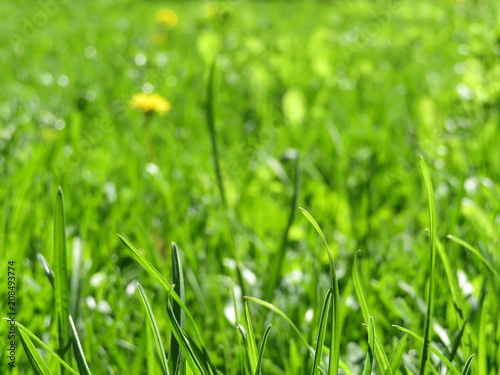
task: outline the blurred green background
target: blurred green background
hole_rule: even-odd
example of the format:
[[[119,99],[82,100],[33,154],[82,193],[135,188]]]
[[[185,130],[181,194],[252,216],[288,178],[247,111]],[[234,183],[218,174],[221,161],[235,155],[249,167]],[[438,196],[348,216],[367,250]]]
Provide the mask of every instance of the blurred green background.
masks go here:
[[[134,290],[137,280],[149,290],[161,331],[168,332],[163,315],[165,294],[133,260],[115,233],[128,237],[170,280],[170,241],[174,241],[182,248],[187,287],[187,304],[198,321],[219,369],[226,374],[239,374],[236,330],[230,319],[231,295],[228,277],[237,282],[228,233],[214,171],[204,108],[208,67],[218,55],[217,130],[221,165],[237,252],[241,260],[249,295],[262,297],[276,260],[289,215],[293,192],[295,149],[299,154],[300,186],[298,205],[310,211],[322,227],[334,251],[341,292],[343,313],[342,357],[357,374],[364,358],[366,333],[351,279],[354,252],[361,248],[361,274],[375,320],[389,349],[401,334],[390,324],[400,324],[419,332],[423,331],[425,286],[428,275],[427,201],[417,163],[421,153],[430,167],[437,200],[439,234],[470,307],[471,317],[456,359],[458,367],[474,352],[494,375],[500,366],[499,298],[492,294],[482,264],[469,253],[446,239],[451,233],[476,246],[493,265],[498,265],[500,194],[500,3],[493,1],[256,1],[230,0],[217,2],[104,0],[71,2],[55,1],[0,2],[0,57],[0,229],[2,262],[17,261],[19,320],[54,349],[53,292],[35,256],[40,252],[51,262],[54,201],[59,184],[65,193],[68,249],[82,249],[81,288],[74,301],[78,314],[77,325],[94,374],[153,373],[146,368],[144,311]],[[270,301],[287,313],[313,342],[312,310],[316,312],[328,287],[328,259],[314,230],[298,212],[288,234],[282,277]],[[305,349],[283,322],[255,306],[256,330],[262,332],[266,320],[274,323],[264,367],[267,374],[306,373]],[[458,325],[439,260],[434,343],[445,352]],[[146,114],[129,103],[140,92],[161,94],[173,107],[167,114]],[[410,342],[404,361],[408,373],[417,373],[419,343]],[[30,373],[23,351],[19,345],[17,375]],[[481,326],[489,337],[486,349],[477,344]],[[1,355],[0,372],[8,368],[5,356]],[[2,323],[0,333],[3,342],[8,326]]]

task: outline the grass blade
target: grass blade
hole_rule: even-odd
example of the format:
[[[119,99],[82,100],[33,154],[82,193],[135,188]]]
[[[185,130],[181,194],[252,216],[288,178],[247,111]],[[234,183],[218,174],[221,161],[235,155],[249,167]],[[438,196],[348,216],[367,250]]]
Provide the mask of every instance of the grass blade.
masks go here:
[[[353,271],[353,281],[356,293],[361,309],[365,323],[368,323],[371,315],[359,274],[358,265],[358,260],[360,251],[358,250],[355,254],[354,264]],[[375,332],[376,341],[375,344],[375,355],[380,367],[381,367],[381,372],[385,374],[388,370],[388,375],[392,375],[392,370],[389,364],[389,361],[385,352],[383,346],[377,338],[376,330]]]
[[[74,238],[74,243],[72,253],[72,270],[70,290],[71,290],[70,313],[72,317],[76,320],[78,319],[79,310],[78,307],[78,302],[80,297],[81,281],[82,255],[82,247],[80,238]]]
[[[439,255],[444,268],[450,290],[452,298],[453,303],[457,312],[459,316],[459,324],[462,324],[463,320],[464,307],[462,295],[461,295],[457,280],[453,272],[447,255],[441,242],[437,240],[436,247],[437,251]]]
[[[333,291],[333,297],[331,301],[331,311],[330,315],[332,332],[332,337],[330,345],[328,375],[338,374],[340,358],[340,300],[338,284],[333,257],[331,251],[324,235],[321,229],[316,221],[310,213],[304,209],[299,207],[302,213],[314,227],[322,239],[328,254],[330,265],[331,288]]]
[[[56,204],[54,220],[54,239],[55,281],[55,300],[58,325],[58,353],[65,362],[71,363],[71,351],[68,350],[70,343],[70,335],[69,318],[70,314],[69,297],[69,284],[68,280],[65,225],[64,197],[62,189],[59,186],[56,200]],[[61,375],[64,375],[66,372],[65,368],[61,365]]]
[[[429,350],[433,353],[448,367],[452,374],[456,375],[460,375],[460,373],[446,357],[440,352],[431,344],[429,344]],[[420,342],[422,343],[424,342],[424,338],[423,338],[416,333],[406,328],[396,325],[392,325],[396,328],[404,332],[409,334],[414,338]]]
[[[251,361],[250,357],[251,357],[249,348],[248,337],[247,333],[244,327],[238,323],[236,323],[236,327],[238,332],[239,332],[242,339],[245,351],[245,355],[246,355],[244,359],[242,359],[242,364],[243,368],[242,371],[246,374],[251,374]]]
[[[190,368],[195,374],[203,374],[201,375],[209,374],[209,370],[208,367],[201,357],[201,352],[192,341],[189,340],[177,321],[170,302],[167,308],[167,314],[169,323],[171,327],[172,331],[184,354]],[[195,348],[198,349],[195,352]]]
[[[246,301],[244,306],[245,318],[245,322],[247,330],[248,355],[250,365],[251,373],[255,373],[257,366],[258,354],[253,327],[251,320],[249,308]]]
[[[308,350],[309,350],[310,354],[314,356],[314,349],[310,346],[305,338],[300,331],[287,315],[275,306],[267,302],[257,298],[246,296],[244,298],[251,301],[261,305],[276,313],[284,319],[293,329],[301,339]]]
[[[431,332],[434,297],[434,272],[435,264],[436,242],[437,238],[436,229],[436,215],[435,200],[432,183],[427,166],[423,158],[421,156],[420,163],[421,170],[427,193],[429,211],[430,233],[430,260],[429,281],[429,285],[427,299],[427,310],[426,315],[421,362],[419,374],[421,375],[425,375],[429,357],[429,348],[431,337]]]
[[[375,326],[373,318],[370,315],[369,319],[368,332],[368,350],[364,371],[364,375],[370,375],[372,371],[373,363],[374,359],[375,339]]]
[[[37,258],[42,267],[44,272],[48,279],[52,287],[55,288],[54,281],[55,276],[53,271],[45,257],[40,253],[37,253]]]
[[[27,328],[18,322],[16,322],[16,326],[18,327],[19,331],[30,337],[32,339],[39,345],[42,347],[56,359],[61,365],[62,366],[72,374],[76,375],[80,375],[74,369],[57,354],[52,350]]]
[[[262,372],[262,366],[265,348],[266,346],[270,330],[272,326],[273,325],[268,325],[264,333],[258,355],[258,359],[256,368],[255,375],[260,375]]]
[[[316,346],[314,355],[313,364],[311,375],[316,375],[318,371],[322,371],[320,367],[322,356],[324,340],[327,326],[326,322],[327,323],[332,294],[332,290],[329,289],[325,297],[320,317],[318,329],[318,334],[316,342]]]
[[[472,354],[468,359],[463,369],[462,374],[463,375],[468,375],[468,374],[470,370],[473,359],[475,355],[476,354]]]
[[[153,334],[157,350],[163,370],[163,373],[168,375],[169,373],[167,359],[161,338],[159,331],[154,314],[145,292],[142,286],[138,282],[137,287],[140,293],[141,298],[146,310],[149,324]]]
[[[265,299],[271,299],[274,291],[278,286],[282,277],[283,265],[289,243],[288,238],[289,232],[294,220],[300,187],[300,162],[298,150],[293,150],[296,151],[293,159],[294,165],[294,183],[293,198],[292,196],[290,211],[286,227],[282,237],[281,243],[278,255],[275,262],[269,262],[270,267],[269,272],[270,277],[268,282],[266,284],[267,289],[266,290]]]
[[[161,286],[165,288],[174,301],[180,306],[185,313],[186,316],[193,326],[198,340],[203,347],[203,342],[198,328],[191,314],[179,296],[175,292],[173,287],[160,273],[133,245],[120,235],[118,233],[118,236],[122,242],[129,250],[137,261]]]
[[[479,250],[478,250],[474,247],[468,243],[454,236],[450,235],[446,236],[456,243],[464,247],[475,255],[489,270],[496,278],[500,280],[500,275],[495,269],[484,257]]]
[[[28,357],[30,363],[32,367],[36,374],[41,375],[51,375],[52,373],[32,342],[28,336],[21,330],[19,330],[21,343]]]
[[[213,160],[219,192],[224,210],[227,211],[228,206],[224,187],[220,165],[215,123],[216,121],[216,97],[217,89],[216,91],[217,71],[217,59],[214,59],[210,67],[208,84],[207,87],[206,116],[207,124],[209,129]]]
[[[486,288],[483,286],[482,294],[481,299],[479,321],[479,327],[477,349],[478,358],[477,361],[477,374],[488,374],[488,344],[489,338],[487,333],[489,321],[488,317],[489,317],[488,311],[489,307],[489,299],[486,294]]]
[[[185,291],[183,271],[182,268],[179,251],[175,243],[172,243],[171,247],[172,249],[172,262],[174,290],[182,301],[185,303]],[[176,375],[180,372],[182,364],[180,346],[172,333],[171,337],[170,356],[173,367],[173,374]],[[174,314],[179,323],[180,327],[184,330],[185,322],[185,314],[181,307],[177,304],[173,306]]]
[[[217,60],[215,57],[210,67],[207,88],[206,109],[206,120],[209,131],[212,156],[218,189],[221,199],[224,216],[226,222],[229,238],[229,247],[231,255],[236,263],[236,272],[239,285],[242,291],[242,295],[245,295],[245,282],[243,276],[240,259],[234,242],[233,225],[229,217],[229,210],[222,175],[220,164],[220,159],[218,147],[216,125],[216,97],[217,91],[216,87],[217,79]],[[222,260],[222,253],[218,255]]]
[[[400,340],[397,345],[396,348],[393,353],[390,360],[390,367],[392,371],[393,374],[397,373],[398,368],[399,368],[404,351],[406,347],[407,341],[407,334],[405,334]],[[389,375],[389,368],[385,373],[385,375]]]
[[[461,342],[462,342],[462,338],[464,334],[466,326],[467,326],[468,319],[465,319],[463,322],[461,327],[458,333],[458,336],[452,341],[452,345],[450,353],[448,358],[451,362],[453,360],[457,352]]]
[[[81,375],[91,375],[91,373],[87,363],[85,357],[83,350],[72,316],[69,317],[71,332],[72,330],[72,335],[73,349],[76,362]]]

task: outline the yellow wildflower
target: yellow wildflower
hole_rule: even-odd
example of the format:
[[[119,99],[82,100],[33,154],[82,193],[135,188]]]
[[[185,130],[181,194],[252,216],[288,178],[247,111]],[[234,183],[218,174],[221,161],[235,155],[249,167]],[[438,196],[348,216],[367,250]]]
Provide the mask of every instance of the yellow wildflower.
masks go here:
[[[178,17],[176,13],[170,9],[169,9],[163,8],[165,9],[160,9],[156,14],[156,21],[160,24],[165,26],[166,28],[171,29],[175,27],[178,23]]]
[[[133,96],[131,100],[130,104],[132,108],[137,108],[141,110],[146,114],[150,114],[157,113],[163,115],[167,113],[171,110],[171,103],[160,95],[155,93],[148,93],[150,94],[142,93],[138,93]]]

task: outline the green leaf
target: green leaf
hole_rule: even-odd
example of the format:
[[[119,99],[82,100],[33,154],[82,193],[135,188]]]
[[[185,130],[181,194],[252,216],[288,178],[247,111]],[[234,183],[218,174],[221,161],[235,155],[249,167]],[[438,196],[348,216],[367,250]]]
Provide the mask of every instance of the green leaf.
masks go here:
[[[468,375],[472,364],[473,359],[475,355],[476,354],[472,354],[468,359],[463,369],[462,374],[463,375]]]
[[[357,297],[360,304],[361,309],[365,323],[369,322],[369,318],[371,315],[361,281],[359,274],[358,265],[358,260],[360,251],[358,250],[355,254],[354,264],[353,271],[353,281]],[[375,330],[375,355],[381,369],[384,374],[388,371],[388,375],[392,375],[392,369],[390,368],[389,361],[385,352],[383,346],[378,339],[377,334]]]
[[[460,373],[446,357],[438,350],[431,344],[429,346],[430,351],[436,355],[450,370],[454,375],[460,375]],[[404,332],[409,334],[417,340],[422,343],[424,342],[424,339],[416,333],[406,328],[396,325],[392,326]]]
[[[73,350],[76,362],[81,375],[91,375],[91,373],[87,363],[85,357],[81,343],[73,319],[71,315],[69,318],[70,326],[72,333]]]
[[[28,357],[30,363],[32,367],[36,374],[41,375],[51,375],[52,373],[32,342],[28,336],[21,330],[19,330],[21,343]]]
[[[227,213],[227,201],[222,176],[220,165],[220,160],[218,148],[216,126],[216,98],[217,90],[216,86],[217,80],[217,60],[215,57],[210,67],[207,89],[206,112],[206,119],[209,131],[212,152],[212,156],[216,177],[223,208]]]
[[[430,260],[429,285],[427,299],[427,309],[425,321],[424,337],[420,369],[419,375],[425,375],[429,357],[429,347],[432,335],[431,331],[432,325],[433,308],[434,300],[434,276],[436,245],[437,238],[436,229],[436,215],[435,200],[432,183],[427,166],[423,158],[421,156],[420,163],[421,170],[427,193],[429,213],[430,231]]]
[[[257,365],[256,366],[255,375],[260,375],[262,372],[262,368],[264,353],[269,334],[272,325],[268,325],[264,333],[261,344],[259,349]]]
[[[183,272],[180,257],[179,251],[175,243],[172,242],[171,248],[172,250],[172,262],[174,290],[182,301],[185,304],[185,289]],[[170,356],[173,366],[173,374],[176,375],[180,373],[182,363],[180,347],[174,335],[172,333],[171,339],[170,352]],[[184,329],[185,323],[185,313],[179,305],[174,305],[173,308],[174,313],[179,323],[180,327]]]
[[[257,344],[256,346],[255,336],[251,319],[249,308],[246,301],[244,305],[245,319],[245,324],[247,329],[248,337],[248,350],[251,373],[255,373],[257,365],[258,355]]]
[[[331,287],[333,291],[333,297],[331,301],[330,322],[332,331],[329,356],[329,362],[328,375],[337,375],[338,373],[340,358],[340,336],[341,332],[340,321],[340,300],[338,284],[333,257],[331,251],[324,235],[321,229],[316,221],[310,213],[304,209],[299,207],[302,213],[314,227],[322,239],[328,254],[330,265],[330,269]]]
[[[294,150],[296,155],[293,159],[294,165],[294,177],[293,196],[290,205],[290,210],[286,227],[283,233],[279,250],[277,256],[272,257],[273,261],[269,261],[269,267],[268,271],[269,277],[268,281],[265,283],[266,291],[265,295],[267,299],[271,299],[274,291],[278,286],[282,277],[283,264],[289,244],[288,236],[295,217],[300,187],[300,162],[298,150]]]
[[[407,341],[407,335],[405,334],[400,340],[397,345],[396,348],[393,353],[390,360],[390,367],[393,373],[396,374],[400,365],[403,354],[406,347]],[[389,375],[389,368],[385,373],[385,375]]]
[[[314,349],[310,346],[305,338],[300,331],[291,320],[288,316],[275,306],[267,302],[257,298],[246,296],[244,298],[251,301],[261,305],[276,313],[284,319],[293,329],[297,333],[298,337],[302,340],[304,344],[312,356],[314,356]]]
[[[55,282],[55,301],[58,326],[58,352],[62,359],[67,362],[71,362],[71,351],[69,350],[70,340],[70,335],[69,318],[70,314],[69,299],[69,288],[66,246],[65,223],[64,198],[62,190],[59,186],[57,195],[54,222],[54,238]],[[66,373],[65,368],[61,365],[61,375]]]
[[[45,274],[49,282],[53,288],[55,288],[54,281],[55,276],[53,271],[45,257],[40,253],[37,253],[37,258],[42,267]]]
[[[82,247],[80,238],[75,238],[73,243],[72,256],[72,269],[70,290],[71,292],[70,309],[70,313],[76,321],[79,313],[78,302],[80,297],[81,281],[82,257]]]
[[[370,315],[369,319],[368,332],[368,350],[364,371],[364,375],[370,375],[372,371],[374,357],[375,341],[375,326],[373,318]]]
[[[145,307],[147,313],[148,321],[150,327],[153,334],[157,350],[163,370],[163,373],[168,375],[169,373],[167,359],[163,345],[163,344],[156,321],[154,314],[146,294],[142,286],[138,282],[137,286],[140,293],[141,299]]]
[[[17,326],[20,332],[25,334],[25,336],[28,336],[32,339],[39,345],[52,355],[61,365],[71,373],[75,375],[80,375],[76,371],[57,354],[53,351],[41,340],[35,335],[27,328],[18,322],[16,322],[16,326]]]
[[[479,250],[474,247],[468,243],[454,236],[448,234],[447,238],[448,238],[464,247],[475,255],[489,270],[496,278],[500,280],[500,275],[490,263],[484,257]]]
[[[120,235],[118,233],[118,236],[127,249],[131,252],[133,256],[139,263],[160,285],[165,288],[174,301],[180,306],[185,313],[187,318],[193,326],[196,336],[202,346],[203,346],[203,342],[198,328],[191,314],[179,296],[175,293],[174,288],[160,273],[133,245]]]
[[[463,315],[465,308],[463,301],[462,295],[459,288],[458,282],[451,267],[448,257],[441,242],[437,240],[436,244],[437,246],[436,248],[444,267],[445,272],[450,290],[453,303],[457,312],[459,316],[459,324],[462,324],[463,320]]]
[[[187,336],[177,321],[170,302],[169,300],[167,310],[168,321],[174,335],[181,348],[192,371],[196,374],[214,374],[203,352],[197,347],[196,343]]]
[[[320,317],[318,329],[318,334],[316,342],[316,346],[314,354],[313,365],[311,375],[315,375],[319,371],[321,371],[320,364],[321,366],[322,352],[327,325],[330,302],[331,304],[332,291],[333,290],[329,289],[325,297]]]
[[[251,374],[251,364],[248,341],[248,335],[244,327],[238,323],[236,323],[236,327],[238,332],[239,332],[243,342],[245,356],[242,359],[243,372],[246,374]],[[243,354],[240,355],[243,357]]]

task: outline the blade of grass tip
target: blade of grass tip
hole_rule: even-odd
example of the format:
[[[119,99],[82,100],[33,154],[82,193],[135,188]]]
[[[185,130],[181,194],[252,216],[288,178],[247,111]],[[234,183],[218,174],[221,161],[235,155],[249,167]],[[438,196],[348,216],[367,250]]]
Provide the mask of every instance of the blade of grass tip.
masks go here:
[[[149,324],[153,334],[157,350],[163,370],[164,374],[169,374],[167,358],[165,352],[162,341],[156,321],[154,314],[146,294],[142,286],[138,282],[137,287],[138,291],[139,290],[142,301],[146,310]]]
[[[468,243],[452,235],[447,235],[447,237],[456,243],[464,247],[475,255],[489,270],[496,278],[500,280],[500,275],[495,269],[484,257],[479,250],[474,247]]]
[[[397,345],[391,357],[390,362],[390,367],[392,371],[392,373],[396,374],[400,366],[402,357],[407,343],[407,334],[405,334],[400,340]],[[389,368],[385,373],[384,375],[388,375],[389,373]]]
[[[355,253],[354,265],[353,270],[353,278],[355,290],[359,301],[364,321],[369,323],[370,312],[359,274],[358,265],[358,261],[360,250]],[[390,368],[389,361],[385,352],[383,346],[378,339],[376,331],[375,333],[376,340],[375,345],[375,356],[379,364],[382,373],[386,373],[387,370],[389,370],[389,375],[392,375],[392,369]]]
[[[294,177],[293,196],[291,202],[290,211],[286,227],[282,237],[280,248],[275,262],[269,262],[269,280],[266,284],[266,288],[265,299],[271,299],[274,291],[278,286],[282,277],[283,265],[289,243],[288,237],[290,229],[294,221],[300,186],[300,162],[298,150],[292,150],[296,152],[293,156],[294,168]]]
[[[330,302],[332,295],[332,291],[333,290],[329,289],[325,297],[320,317],[318,329],[318,334],[316,342],[316,346],[314,354],[312,372],[311,370],[311,375],[316,375],[318,371],[322,371],[320,367],[322,356],[324,340],[326,331],[328,318]]]
[[[59,186],[56,200],[56,204],[54,220],[54,248],[55,270],[55,300],[58,324],[58,353],[65,362],[71,363],[71,351],[68,350],[70,342],[70,335],[69,318],[70,314],[69,299],[69,288],[66,246],[65,221],[64,198],[62,189]],[[61,375],[64,375],[66,372],[65,368],[61,365]]]
[[[463,369],[462,374],[463,375],[468,375],[469,372],[472,364],[473,359],[475,355],[476,354],[472,354],[468,359]]]
[[[179,304],[185,313],[186,316],[190,322],[193,326],[196,335],[201,344],[204,344],[199,330],[191,314],[179,296],[175,292],[174,287],[168,283],[168,282],[163,276],[134,246],[123,237],[118,234],[118,236],[122,242],[131,253],[138,262],[159,284],[166,289],[166,290],[176,303]]]
[[[436,215],[435,200],[432,183],[427,166],[423,158],[420,155],[420,164],[421,170],[427,193],[429,213],[430,231],[430,260],[429,283],[427,299],[427,309],[425,321],[424,338],[420,369],[419,374],[422,375],[426,374],[426,369],[428,364],[429,354],[429,346],[432,335],[431,331],[434,299],[434,272],[435,264],[436,242],[437,238],[436,229]]]
[[[328,375],[338,374],[340,357],[340,300],[338,283],[332,254],[326,239],[320,227],[312,215],[306,210],[300,207],[299,208],[302,213],[314,227],[322,239],[328,254],[330,265],[330,269],[331,287],[333,291],[333,297],[331,301],[331,313],[330,315],[332,331],[332,336],[330,346]]]
[[[78,334],[72,316],[69,317],[71,332],[72,330],[72,337],[74,356],[79,370],[81,375],[91,375],[90,369],[89,369]]]
[[[44,272],[47,277],[48,280],[53,288],[55,287],[54,282],[54,273],[48,262],[45,257],[41,254],[37,252],[37,258],[42,267]]]
[[[305,338],[300,331],[291,320],[288,316],[275,306],[267,302],[257,298],[253,297],[245,296],[244,298],[251,301],[261,305],[276,313],[284,319],[293,329],[297,333],[298,337],[302,340],[305,346],[308,350],[313,357],[314,355],[314,349],[310,346]]]
[[[375,337],[375,327],[373,318],[370,315],[369,319],[368,332],[368,350],[364,371],[364,375],[370,375],[372,371],[373,363],[374,359]]]
[[[175,243],[172,242],[171,249],[172,247],[172,263],[174,288],[175,292],[185,304],[185,290],[183,273],[179,251]],[[180,346],[172,333],[171,335],[170,357],[173,367],[173,374],[176,375],[180,373],[182,361],[181,355]],[[180,327],[184,330],[185,322],[185,314],[180,305],[174,304],[173,308],[174,314],[179,323]]]
[[[260,375],[262,372],[262,368],[264,353],[268,338],[270,330],[272,326],[272,324],[268,325],[264,333],[260,347],[258,355],[258,359],[256,368],[255,375]]]
[[[462,341],[463,334],[464,334],[467,323],[469,320],[469,318],[466,318],[463,322],[461,327],[458,333],[458,336],[453,340],[451,350],[449,355],[448,358],[451,362],[454,358]]]
[[[27,336],[28,336],[55,358],[62,366],[72,374],[76,375],[80,375],[74,369],[57,354],[52,350],[41,340],[27,328],[20,323],[16,321],[16,326],[18,327],[19,331],[23,333]]]
[[[21,343],[32,367],[36,374],[41,375],[51,375],[52,373],[32,342],[28,336],[26,336],[20,329],[20,337]]]
[[[236,328],[240,335],[243,342],[244,350],[245,348],[244,353],[246,355],[241,354],[242,358],[242,372],[246,374],[251,374],[251,356],[249,350],[248,340],[248,336],[246,331],[244,327],[238,323],[236,323]]]
[[[258,356],[258,352],[252,323],[249,309],[247,301],[244,305],[245,319],[245,323],[247,330],[247,337],[249,352],[249,357],[250,363],[251,373],[255,373],[257,364]]]
[[[460,375],[460,373],[446,357],[437,349],[431,344],[429,346],[430,351],[436,355],[448,368],[451,372],[452,374],[456,375]],[[406,333],[410,334],[413,338],[422,343],[424,342],[424,340],[421,336],[414,332],[406,328],[396,325],[392,326]]]

